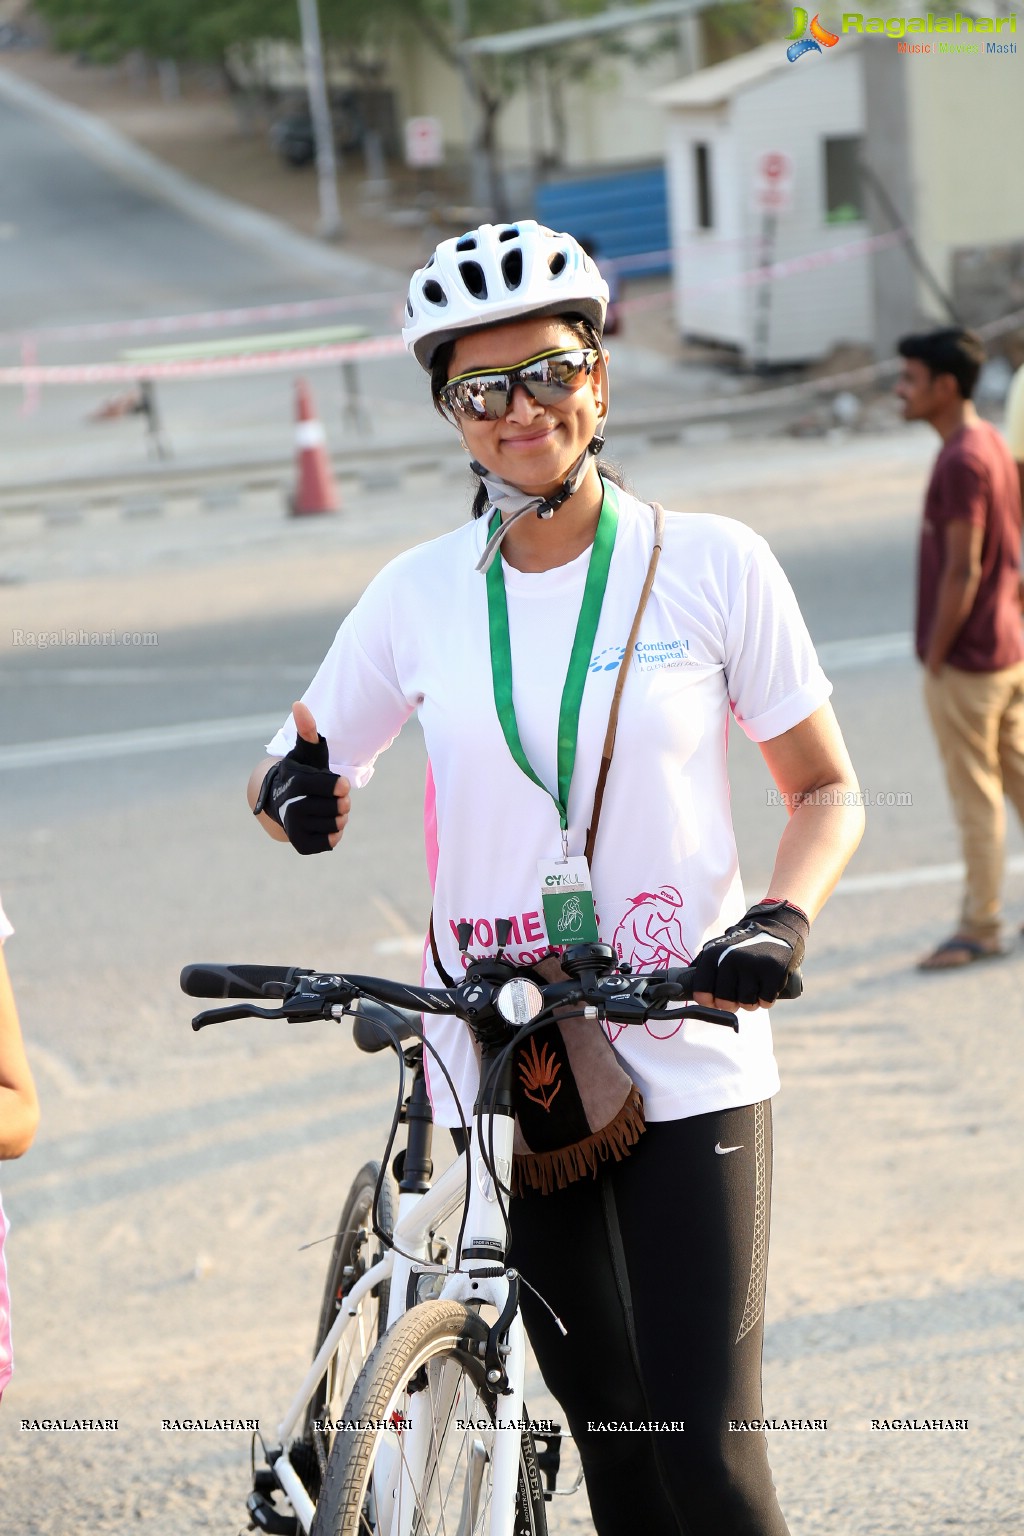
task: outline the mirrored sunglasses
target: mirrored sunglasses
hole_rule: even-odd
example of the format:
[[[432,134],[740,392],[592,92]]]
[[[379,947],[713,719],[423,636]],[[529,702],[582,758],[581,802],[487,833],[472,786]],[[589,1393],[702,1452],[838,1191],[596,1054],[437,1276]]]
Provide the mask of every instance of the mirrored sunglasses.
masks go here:
[[[523,385],[533,400],[542,405],[556,405],[580,388],[595,366],[599,355],[596,349],[580,347],[543,353],[511,368],[469,373],[452,378],[440,391],[440,400],[453,414],[472,420],[498,420],[507,412],[513,389],[519,384]]]

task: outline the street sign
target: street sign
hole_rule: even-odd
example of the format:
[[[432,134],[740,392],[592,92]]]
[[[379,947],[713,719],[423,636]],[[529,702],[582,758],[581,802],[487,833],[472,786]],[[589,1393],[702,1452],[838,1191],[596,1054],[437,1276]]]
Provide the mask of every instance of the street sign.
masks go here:
[[[409,166],[426,167],[440,166],[444,161],[444,149],[441,124],[437,118],[422,116],[407,119],[405,125],[405,145],[406,161]]]
[[[789,209],[792,203],[794,167],[792,157],[780,151],[763,151],[757,156],[754,173],[754,204],[762,211],[778,212]]]

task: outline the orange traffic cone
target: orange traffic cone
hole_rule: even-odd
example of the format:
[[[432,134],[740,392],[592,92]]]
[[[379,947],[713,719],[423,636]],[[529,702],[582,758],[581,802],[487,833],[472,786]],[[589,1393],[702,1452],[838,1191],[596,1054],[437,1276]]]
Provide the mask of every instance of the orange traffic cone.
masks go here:
[[[333,512],[340,509],[340,500],[327,452],[323,427],[316,415],[309,387],[303,379],[296,380],[297,421],[296,426],[297,469],[297,487],[289,502],[290,515],[299,516]]]

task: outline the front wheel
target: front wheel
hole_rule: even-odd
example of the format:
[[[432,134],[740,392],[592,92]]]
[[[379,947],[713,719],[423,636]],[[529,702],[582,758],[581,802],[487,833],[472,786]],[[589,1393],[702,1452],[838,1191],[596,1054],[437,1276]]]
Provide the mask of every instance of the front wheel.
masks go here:
[[[311,1536],[485,1536],[491,1518],[496,1399],[486,1386],[485,1369],[476,1347],[487,1335],[487,1326],[478,1314],[460,1303],[428,1300],[401,1316],[369,1358],[347,1409],[348,1425],[337,1435]],[[513,1536],[546,1536],[544,1499],[532,1434],[521,1433]]]
[[[318,1494],[334,1439],[334,1430],[316,1427],[338,1421],[367,1359],[385,1329],[391,1284],[385,1280],[364,1298],[307,1407],[301,1444],[292,1449],[292,1459],[314,1501]],[[363,1166],[355,1177],[341,1213],[327,1275],[314,1349],[314,1357],[334,1324],[346,1298],[358,1279],[382,1257],[383,1246],[372,1230],[373,1196],[381,1168],[376,1160]],[[378,1208],[379,1225],[390,1237],[397,1218],[397,1190],[390,1172],[384,1176]]]

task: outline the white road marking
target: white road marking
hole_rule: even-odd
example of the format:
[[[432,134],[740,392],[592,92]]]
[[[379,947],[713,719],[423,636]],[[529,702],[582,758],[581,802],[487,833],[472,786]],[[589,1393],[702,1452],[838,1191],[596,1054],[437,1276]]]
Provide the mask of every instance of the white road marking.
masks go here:
[[[372,947],[374,952],[381,955],[413,955],[418,958],[422,956],[425,942],[425,935],[403,935],[383,939],[375,942]]]
[[[910,631],[843,640],[823,642],[816,647],[819,660],[826,673],[877,665],[887,662],[910,660],[914,656],[913,638]]]
[[[53,740],[0,747],[0,771],[58,765],[250,740],[259,752],[264,742],[281,726],[283,715],[279,713],[273,716],[262,715],[203,721]]]
[[[832,896],[851,896],[904,889],[919,886],[963,881],[966,867],[960,862],[942,864],[918,866],[900,870],[884,871],[871,875],[843,877]],[[1024,873],[1024,855],[1016,855],[1006,860],[1006,871],[1013,873]]]
[[[319,666],[319,659],[311,659],[309,664],[221,664],[214,662],[204,665],[117,667],[81,667],[59,668],[29,667],[5,672],[0,663],[0,686],[51,684],[78,686],[143,684],[148,686],[158,682],[206,681],[215,683],[226,681],[260,681],[272,678],[310,680]]]

